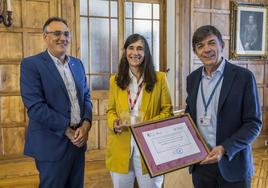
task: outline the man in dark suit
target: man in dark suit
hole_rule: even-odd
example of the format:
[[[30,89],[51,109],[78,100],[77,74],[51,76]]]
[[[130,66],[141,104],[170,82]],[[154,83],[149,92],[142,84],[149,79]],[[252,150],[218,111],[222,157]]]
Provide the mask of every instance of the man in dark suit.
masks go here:
[[[39,187],[44,188],[65,188],[69,187],[76,188],[82,188],[84,181],[84,163],[85,159],[86,143],[88,139],[88,133],[91,127],[92,115],[92,104],[83,65],[79,59],[66,55],[67,48],[70,40],[71,35],[65,20],[57,17],[52,17],[47,20],[43,27],[43,38],[47,45],[47,50],[39,54],[23,59],[21,65],[20,86],[22,99],[26,107],[29,118],[29,125],[27,131],[24,151],[25,155],[32,156],[35,160],[36,166],[39,172],[40,183]]]
[[[191,166],[190,170],[195,188],[214,188],[218,187],[225,188],[250,188],[251,178],[253,174],[253,164],[251,143],[257,137],[260,132],[262,123],[256,83],[254,76],[249,70],[232,64],[222,56],[224,45],[220,32],[213,26],[207,25],[197,29],[193,35],[192,44],[194,52],[204,65],[191,73],[187,78],[187,91],[188,95],[186,101],[187,105],[186,110],[191,116],[211,150],[206,158],[199,164]]]

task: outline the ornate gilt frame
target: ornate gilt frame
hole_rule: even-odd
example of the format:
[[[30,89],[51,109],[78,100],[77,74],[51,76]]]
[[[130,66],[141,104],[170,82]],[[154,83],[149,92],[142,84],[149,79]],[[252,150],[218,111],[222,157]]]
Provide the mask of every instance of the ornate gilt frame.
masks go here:
[[[264,4],[248,3],[232,1],[231,4],[231,16],[230,23],[231,27],[230,36],[230,59],[237,60],[263,60],[268,58],[267,45],[267,12],[268,6]],[[241,36],[245,35],[245,30],[244,30],[246,22],[246,15],[249,19],[250,14],[254,16],[256,20],[256,24],[258,28],[258,33],[261,35],[258,35],[258,42],[257,40],[258,47],[253,48],[251,49],[245,45],[246,42],[242,40],[244,38]]]

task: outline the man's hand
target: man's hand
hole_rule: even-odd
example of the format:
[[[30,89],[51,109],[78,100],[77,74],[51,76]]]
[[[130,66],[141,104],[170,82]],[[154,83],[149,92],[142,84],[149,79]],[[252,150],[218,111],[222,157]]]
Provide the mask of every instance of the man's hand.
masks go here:
[[[214,147],[203,161],[202,160],[200,164],[210,164],[215,163],[220,161],[225,152],[225,148],[224,150],[223,146],[219,145],[219,146]]]
[[[78,128],[75,130],[74,139],[73,138],[72,143],[78,147],[82,147],[87,142],[88,138],[88,133],[91,128],[91,126],[90,122],[86,121],[83,121],[82,126]]]
[[[65,132],[65,135],[72,141],[73,141],[75,133],[74,129],[73,131],[70,127],[68,127]]]

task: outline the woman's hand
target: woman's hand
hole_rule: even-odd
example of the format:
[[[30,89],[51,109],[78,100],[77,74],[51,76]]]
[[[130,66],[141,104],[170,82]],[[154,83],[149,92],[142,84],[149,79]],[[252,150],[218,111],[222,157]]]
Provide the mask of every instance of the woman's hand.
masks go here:
[[[117,134],[121,134],[123,131],[128,129],[129,125],[125,123],[121,123],[123,122],[119,119],[116,119],[114,122],[114,132]]]

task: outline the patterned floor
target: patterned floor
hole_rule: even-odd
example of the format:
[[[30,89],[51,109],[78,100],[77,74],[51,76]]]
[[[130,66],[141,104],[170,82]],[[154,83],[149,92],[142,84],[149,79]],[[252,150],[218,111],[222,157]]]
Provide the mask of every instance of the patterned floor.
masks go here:
[[[8,163],[0,163],[0,188],[37,188],[38,182],[38,176],[34,173],[30,173],[35,170],[34,164],[29,160],[17,161],[17,163],[12,162]],[[255,170],[255,174],[252,180],[252,184],[251,188],[268,188],[268,147],[260,149],[254,149],[253,154],[254,158]],[[85,187],[96,188],[105,187],[109,188],[112,187],[109,174],[105,171],[104,161],[100,161],[99,163],[94,166],[87,161],[85,168]],[[188,176],[188,170],[185,170],[183,179],[183,183],[178,184],[178,180],[173,178],[169,179],[167,178],[168,182],[165,182],[165,188],[182,187],[189,188],[193,186],[184,186],[185,182],[192,180]],[[182,178],[181,173],[178,178]],[[102,181],[99,181],[100,178],[95,177],[101,177]],[[20,175],[24,173],[24,176]],[[102,170],[95,170],[100,169]]]
[[[252,188],[268,188],[268,147],[266,148],[258,149],[254,149],[253,156],[254,156],[254,160],[255,172],[254,176],[252,180]]]

